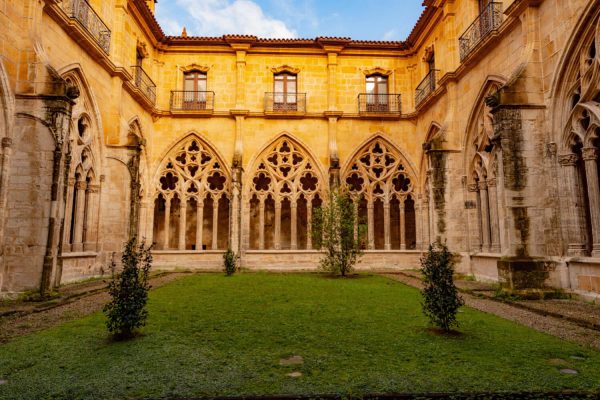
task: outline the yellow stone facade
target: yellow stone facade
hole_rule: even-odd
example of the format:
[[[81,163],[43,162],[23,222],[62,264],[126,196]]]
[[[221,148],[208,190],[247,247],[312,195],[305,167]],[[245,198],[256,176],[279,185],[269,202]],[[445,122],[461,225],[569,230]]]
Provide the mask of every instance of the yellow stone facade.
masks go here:
[[[0,296],[38,287],[45,288],[105,273],[106,266],[132,234],[157,243],[154,252],[157,268],[220,269],[223,250],[229,245],[239,254],[241,267],[287,270],[316,268],[320,254],[310,243],[311,214],[333,186],[351,187],[363,197],[357,205],[369,228],[361,269],[417,268],[421,253],[438,237],[460,255],[459,271],[484,279],[510,284],[527,268],[535,268],[543,279],[530,285],[570,288],[591,295],[600,291],[600,216],[595,127],[600,79],[597,74],[600,4],[597,0],[496,0],[425,0],[426,9],[408,38],[402,42],[359,41],[347,38],[273,39],[231,35],[211,38],[165,36],[153,15],[153,0],[0,0],[0,77],[2,157],[0,185]],[[282,73],[295,77],[292,103],[273,94],[275,77]],[[189,71],[206,77],[204,94],[182,94]],[[385,96],[366,97],[368,77],[386,80]]]

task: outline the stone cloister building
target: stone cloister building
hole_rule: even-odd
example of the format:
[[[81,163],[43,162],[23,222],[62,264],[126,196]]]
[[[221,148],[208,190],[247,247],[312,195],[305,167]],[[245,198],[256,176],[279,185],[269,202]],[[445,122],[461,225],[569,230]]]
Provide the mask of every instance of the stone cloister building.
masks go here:
[[[106,273],[107,263],[133,235],[154,243],[155,266],[162,268],[220,269],[223,251],[229,246],[238,253],[243,268],[288,270],[316,268],[320,254],[310,235],[315,210],[325,202],[332,187],[347,188],[366,226],[365,253],[359,269],[415,268],[428,244],[439,238],[460,256],[458,270],[484,280],[526,280],[528,285],[549,285],[591,294],[600,292],[600,53],[600,0],[425,0],[425,10],[405,42],[360,41],[348,38],[270,39],[236,35],[217,37],[165,36],[154,16],[155,0],[0,0],[0,295],[53,286]]]

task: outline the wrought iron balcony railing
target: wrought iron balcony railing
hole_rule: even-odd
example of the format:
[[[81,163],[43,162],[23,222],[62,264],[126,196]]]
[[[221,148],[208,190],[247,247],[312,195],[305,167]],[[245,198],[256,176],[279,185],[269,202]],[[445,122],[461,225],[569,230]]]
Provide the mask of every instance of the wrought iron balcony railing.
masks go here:
[[[214,99],[215,93],[212,91],[171,91],[170,108],[173,111],[210,111],[214,110]]]
[[[296,93],[274,92],[267,92],[265,95],[265,112],[278,113],[306,113],[306,93]]]
[[[467,29],[461,36],[459,39],[460,58],[462,62],[482,40],[501,25],[503,16],[502,11],[502,2],[490,2],[485,8],[478,17]]]
[[[134,72],[134,84],[143,94],[153,105],[156,101],[156,85],[148,75],[142,68],[141,66],[133,66]]]
[[[359,113],[364,114],[375,113],[390,114],[401,114],[401,94],[374,94],[362,93],[358,95]]]
[[[417,106],[423,102],[429,95],[435,91],[437,84],[437,77],[439,70],[432,69],[429,72],[417,87],[415,94],[415,103]]]
[[[63,0],[62,4],[63,8],[69,17],[79,22],[95,40],[98,45],[102,48],[104,52],[108,54],[110,50],[111,32],[107,26],[86,0]]]

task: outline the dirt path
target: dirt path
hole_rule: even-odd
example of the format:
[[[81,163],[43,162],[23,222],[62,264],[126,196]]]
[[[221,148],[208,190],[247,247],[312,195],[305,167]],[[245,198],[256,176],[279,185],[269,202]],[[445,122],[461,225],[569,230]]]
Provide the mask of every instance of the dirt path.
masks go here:
[[[465,304],[480,311],[496,315],[505,319],[517,322],[521,324],[542,332],[558,337],[565,340],[588,346],[600,351],[600,331],[583,327],[567,320],[548,315],[544,316],[539,313],[514,306],[509,303],[505,303],[476,296],[462,292],[461,295],[465,301]],[[420,279],[416,277],[401,273],[387,273],[382,275],[389,278],[417,288],[422,288],[422,284]]]
[[[0,318],[0,343],[5,343],[17,337],[28,334],[83,317],[100,310],[109,300],[109,296],[105,289],[106,283],[97,283],[91,284],[82,284],[80,288],[71,287],[67,289],[78,292],[78,296],[57,305],[52,305],[38,309],[31,307],[27,310],[23,305],[19,305],[17,314]],[[189,274],[183,273],[168,273],[150,279],[151,288],[157,288]]]

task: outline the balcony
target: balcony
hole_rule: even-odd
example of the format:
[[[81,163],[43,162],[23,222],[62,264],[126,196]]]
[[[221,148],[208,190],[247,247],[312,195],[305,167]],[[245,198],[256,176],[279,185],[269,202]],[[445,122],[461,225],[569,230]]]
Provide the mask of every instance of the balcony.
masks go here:
[[[134,79],[133,83],[141,92],[144,97],[153,105],[156,103],[156,85],[148,75],[142,68],[141,66],[133,66],[134,74]]]
[[[485,8],[475,21],[471,24],[459,39],[460,58],[462,62],[477,46],[481,42],[501,25],[503,16],[501,2],[491,2]]]
[[[283,115],[300,116],[306,114],[306,93],[296,93],[274,92],[266,92],[264,101],[265,113],[267,115]]]
[[[171,91],[170,108],[172,112],[189,113],[212,113],[214,109],[214,99],[215,93],[211,91]]]
[[[415,94],[415,105],[418,106],[427,98],[434,92],[437,86],[437,77],[439,70],[432,69],[425,77],[417,87]]]
[[[358,95],[359,114],[364,115],[376,115],[383,114],[381,115],[399,116],[401,113],[401,94],[374,94],[362,93]]]
[[[66,14],[72,19],[78,21],[93,38],[95,42],[99,45],[106,54],[109,54],[111,37],[111,32],[106,25],[86,0],[63,0],[62,6]]]

